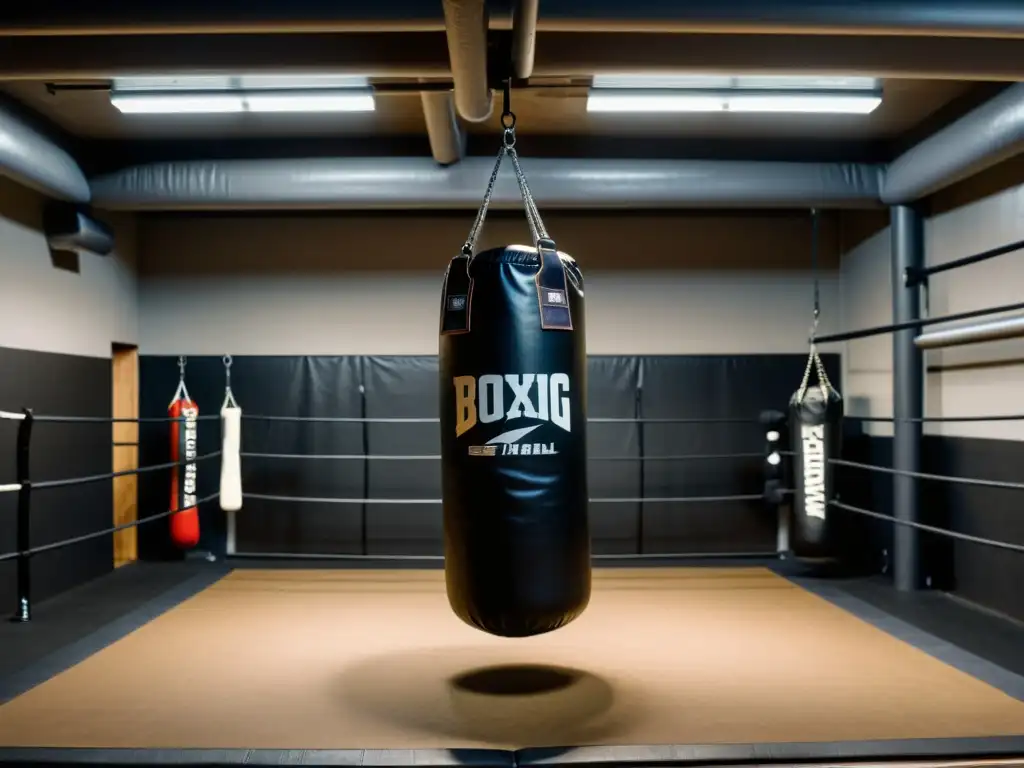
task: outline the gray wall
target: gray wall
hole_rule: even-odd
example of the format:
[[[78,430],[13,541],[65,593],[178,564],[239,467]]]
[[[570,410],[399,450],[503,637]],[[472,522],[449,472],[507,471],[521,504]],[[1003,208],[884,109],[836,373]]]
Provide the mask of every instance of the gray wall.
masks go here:
[[[136,234],[134,218],[125,214],[104,217],[115,230],[116,252],[107,258],[84,254],[77,258],[69,254],[51,256],[42,229],[43,197],[6,179],[0,177],[0,347],[96,357],[111,357],[111,342],[136,343],[138,334],[137,290],[135,274]]]
[[[926,414],[933,417],[1017,413],[1024,412],[1024,402],[1019,395],[1024,384],[1024,339],[926,352]],[[926,260],[929,266],[1024,238],[1024,184],[1006,189],[929,217],[925,226]],[[842,256],[841,271],[843,326],[850,329],[891,322],[890,233],[887,227]],[[932,277],[928,294],[929,314],[939,315],[1019,302],[1024,278],[1024,257],[1017,253]],[[889,336],[847,342],[844,358],[846,369],[846,395],[852,413],[859,415],[892,415],[892,348]],[[1024,421],[926,424],[926,433],[952,436],[1019,440],[1024,438]],[[892,434],[887,425],[870,425],[874,434]]]
[[[225,216],[151,215],[140,221],[140,349],[143,354],[436,354],[439,291],[444,268],[464,240],[472,215],[465,214],[361,214]],[[545,215],[546,222],[559,247],[577,257],[586,278],[588,351],[593,354],[779,353],[804,351],[811,319],[810,226],[806,212],[746,214],[619,214],[565,213]],[[840,317],[835,228],[830,223],[823,228],[823,330],[837,329]],[[485,227],[482,246],[525,242],[529,236],[523,217],[491,214]]]

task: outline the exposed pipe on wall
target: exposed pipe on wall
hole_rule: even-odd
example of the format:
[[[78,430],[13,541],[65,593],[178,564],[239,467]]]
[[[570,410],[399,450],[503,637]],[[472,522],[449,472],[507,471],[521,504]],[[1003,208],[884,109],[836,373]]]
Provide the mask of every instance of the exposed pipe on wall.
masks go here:
[[[1024,337],[1024,317],[1019,315],[962,326],[931,331],[920,334],[913,341],[920,350],[930,350],[988,342],[1014,339]]]
[[[88,181],[76,161],[66,152],[26,123],[12,111],[0,104],[0,173],[24,185],[56,199],[80,203],[90,201],[90,189]]]
[[[488,82],[487,57],[487,13],[485,0],[443,0],[449,55],[454,87],[455,105],[460,116],[470,122],[484,122],[492,115],[492,97]]]
[[[466,147],[466,134],[459,122],[455,111],[452,91],[422,91],[421,97],[427,131],[433,158],[438,164],[447,165],[460,161],[464,155]]]
[[[985,169],[1024,150],[1024,82],[1010,87],[945,128],[922,141],[899,157],[890,165],[882,190],[882,200],[891,204],[912,202]]]
[[[532,75],[534,66],[539,5],[539,0],[516,0],[512,21],[513,39],[513,45],[512,52],[515,78],[526,79]]]
[[[428,158],[364,158],[360,157],[171,162],[129,168],[91,180],[96,207],[120,210],[396,209],[477,209],[494,163],[492,157],[471,157],[443,168]],[[579,159],[525,159],[521,160],[540,208],[616,208],[733,207],[783,208],[807,206],[877,208],[881,168],[874,165],[723,161]],[[496,208],[518,208],[523,204],[511,170],[499,175],[491,205]]]

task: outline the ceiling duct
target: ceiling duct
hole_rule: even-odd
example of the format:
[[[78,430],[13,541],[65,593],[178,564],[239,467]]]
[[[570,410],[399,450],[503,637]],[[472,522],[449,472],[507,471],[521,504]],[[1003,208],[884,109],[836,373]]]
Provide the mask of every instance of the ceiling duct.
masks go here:
[[[94,203],[98,208],[130,210],[392,209],[477,209],[495,161],[489,157],[472,157],[443,168],[429,158],[404,158],[330,158],[173,162],[132,167],[92,180]],[[778,208],[819,206],[877,208],[882,167],[871,165],[773,162],[522,158],[531,187],[541,209],[601,208],[745,207]],[[523,205],[513,173],[500,174],[491,204],[497,208],[515,208]]]
[[[70,155],[46,137],[28,125],[12,111],[0,105],[0,174],[7,176],[18,182],[53,198],[75,202],[88,202],[90,198],[89,184],[78,164]]]
[[[534,66],[539,5],[539,0],[516,0],[513,15],[512,25],[513,33],[512,53],[515,78],[526,79],[532,76]]]
[[[487,12],[484,0],[443,0],[443,4],[455,102],[458,114],[467,121],[477,123],[489,120],[492,110],[492,97],[488,82],[487,57]]]
[[[890,164],[882,190],[882,200],[889,204],[914,202],[938,190],[981,171],[1024,151],[1024,83],[1010,87],[961,118],[914,146]]]
[[[467,139],[465,131],[459,123],[455,110],[452,91],[428,91],[421,92],[421,97],[427,131],[433,158],[438,164],[447,165],[460,161],[465,153]]]

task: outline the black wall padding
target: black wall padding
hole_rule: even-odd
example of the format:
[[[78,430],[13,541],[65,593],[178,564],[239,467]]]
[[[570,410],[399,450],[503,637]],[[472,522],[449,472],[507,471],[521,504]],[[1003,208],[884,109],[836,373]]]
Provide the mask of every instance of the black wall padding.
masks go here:
[[[233,358],[232,389],[244,412],[299,417],[359,417],[360,409],[361,358],[349,357],[294,357],[255,356]],[[359,552],[361,537],[361,507],[354,505],[285,502],[247,499],[243,511],[236,515],[236,544],[238,551]],[[308,497],[363,498],[362,461],[269,459],[243,458],[243,490],[253,493]],[[288,422],[243,420],[242,451],[254,453],[345,455],[362,454],[361,424],[345,423]],[[163,416],[178,383],[177,358],[145,356],[140,360],[140,408],[145,416]],[[201,414],[218,414],[224,398],[224,368],[221,356],[187,358],[186,383],[191,397],[198,402]],[[221,553],[225,550],[226,518],[215,503],[206,506],[201,513],[201,549]],[[140,510],[167,510],[170,473],[158,472],[145,475],[140,483]],[[143,425],[140,453],[142,463],[150,464],[168,461],[168,425]],[[159,557],[171,555],[164,522],[146,526],[145,555]],[[199,496],[215,492],[219,486],[219,459],[199,464]],[[219,450],[221,441],[219,422],[199,422],[199,453]]]
[[[640,497],[639,427],[634,423],[612,423],[590,422],[587,428],[588,458],[588,482],[591,498],[636,498]],[[638,413],[637,388],[640,365],[639,358],[624,356],[594,356],[589,359],[588,374],[588,412],[591,418],[636,418]],[[592,503],[589,508],[593,551],[602,554],[634,554],[637,549],[640,504],[634,502]],[[613,460],[601,459],[610,456]]]
[[[436,356],[383,356],[363,358],[367,418],[439,418],[438,361]],[[441,504],[388,504],[367,506],[367,539],[369,554],[440,555],[444,552]],[[374,460],[369,462],[368,497],[395,499],[441,499],[440,460]],[[368,452],[372,455],[406,456],[415,455],[440,455],[440,423],[374,423],[368,425]]]
[[[763,451],[763,432],[755,419],[763,408],[781,409],[799,382],[805,356],[745,356],[668,357],[592,356],[588,366],[588,409],[591,419],[679,416],[750,418],[748,425],[645,425],[646,455]],[[439,407],[436,356],[372,356],[364,357],[235,357],[232,365],[233,387],[243,411],[250,414],[348,417],[364,415],[373,418],[437,418]],[[442,554],[443,544],[440,505],[419,504],[307,504],[246,499],[236,518],[236,551],[391,555]],[[733,552],[737,550],[774,552],[776,521],[757,504],[718,505],[621,502],[591,504],[593,551],[624,554],[638,552],[643,524],[643,551]],[[588,426],[590,496],[615,499],[670,495],[761,493],[761,461],[647,462],[645,484],[641,487],[640,426],[633,424],[591,422]],[[294,496],[391,499],[440,499],[440,464],[429,460],[301,460],[243,458],[243,492]],[[361,425],[242,421],[242,451],[257,453],[439,455],[439,424],[379,423]],[[224,374],[220,356],[188,358],[186,383],[202,414],[217,413],[223,398]],[[162,415],[177,384],[176,357],[142,358],[142,407],[147,415]],[[203,548],[224,551],[224,517],[213,504],[202,512]],[[150,463],[167,460],[166,425],[145,430],[144,454]],[[168,478],[156,476],[145,480],[148,509],[166,509]],[[219,425],[201,422],[201,452],[219,447]],[[200,469],[200,493],[216,490],[219,473],[214,462]],[[159,523],[149,552],[166,554],[166,526]],[[827,358],[830,374],[838,382],[838,359]]]
[[[109,417],[111,413],[112,389],[111,360],[0,348],[0,410],[17,411],[29,406],[36,414]],[[110,423],[88,424],[36,423],[33,428],[31,458],[32,480],[39,481],[79,477],[112,472],[112,429]],[[111,527],[112,523],[112,481],[72,487],[37,491],[33,493],[31,543],[37,546]],[[107,536],[38,555],[32,561],[34,599],[41,600],[111,571],[113,563],[112,536]],[[0,484],[16,481],[16,442],[18,422],[0,421]],[[15,551],[17,493],[4,493],[0,495],[0,553]],[[0,564],[0,611],[13,615],[16,593],[15,562],[4,562]]]
[[[953,562],[949,570],[955,573],[954,592],[966,599],[1015,618],[1024,622],[1024,554],[961,541],[954,542],[932,534],[923,534],[922,544],[936,561],[946,552]],[[928,490],[930,504],[922,503],[922,510],[928,511],[930,524],[985,538],[1024,545],[1024,492],[1006,489],[975,487],[940,481],[929,481],[923,484]],[[1024,463],[1024,444],[1018,441],[940,437],[926,437],[926,471],[947,476],[1021,482]]]

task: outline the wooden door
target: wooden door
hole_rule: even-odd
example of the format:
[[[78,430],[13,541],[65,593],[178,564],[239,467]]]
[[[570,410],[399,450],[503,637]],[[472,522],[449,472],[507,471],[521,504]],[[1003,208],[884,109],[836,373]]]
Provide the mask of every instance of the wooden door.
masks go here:
[[[139,410],[138,361],[138,349],[134,346],[114,344],[112,351],[112,410],[114,418],[137,418]],[[138,469],[138,423],[124,422],[114,422],[113,427],[113,468],[115,472]],[[113,482],[113,525],[120,525],[136,521],[138,517],[138,479],[135,474],[115,478]],[[114,568],[137,560],[137,529],[133,527],[114,534]]]

